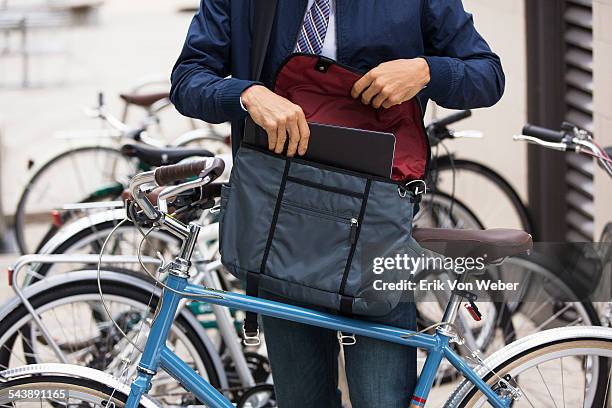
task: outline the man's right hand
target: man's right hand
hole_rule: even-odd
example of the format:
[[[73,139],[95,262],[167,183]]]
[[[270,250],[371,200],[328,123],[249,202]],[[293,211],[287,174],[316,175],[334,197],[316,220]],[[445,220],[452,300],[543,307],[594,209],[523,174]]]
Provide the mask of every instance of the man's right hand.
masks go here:
[[[310,133],[306,119],[301,107],[278,95],[261,85],[253,85],[242,92],[241,100],[254,122],[266,130],[268,137],[268,148],[278,154],[282,153],[288,135],[289,139],[287,156],[293,157],[296,152],[300,155],[304,155],[307,149]]]

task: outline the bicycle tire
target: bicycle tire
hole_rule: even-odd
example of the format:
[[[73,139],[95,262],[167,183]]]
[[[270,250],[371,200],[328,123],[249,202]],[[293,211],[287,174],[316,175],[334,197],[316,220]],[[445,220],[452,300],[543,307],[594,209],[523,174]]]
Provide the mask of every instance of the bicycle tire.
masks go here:
[[[273,408],[277,407],[274,386],[271,384],[259,384],[247,390],[237,404],[237,408]],[[271,401],[266,401],[265,405],[261,405],[253,406],[250,399],[258,396],[258,394],[265,394]]]
[[[540,365],[545,362],[551,361],[554,356],[562,354],[565,349],[568,356],[582,356],[578,352],[585,349],[600,350],[600,354],[593,358],[597,363],[597,367],[591,375],[597,375],[596,388],[593,395],[588,399],[591,403],[590,407],[603,407],[607,396],[609,361],[612,350],[612,342],[607,338],[586,338],[573,339],[549,340],[530,349],[511,357],[490,368],[501,377],[516,371],[530,363]],[[480,391],[473,386],[466,388],[466,382],[458,387],[451,399],[459,400],[456,405],[447,403],[446,407],[452,407],[465,408],[472,407],[481,402],[484,398]],[[490,372],[481,378],[490,385],[498,378]],[[575,354],[568,354],[572,350],[576,350]],[[512,377],[521,375],[520,371]],[[548,355],[549,360],[545,360]],[[518,406],[513,403],[513,407]]]
[[[84,253],[83,248],[90,245],[93,234],[100,238],[92,238],[97,241],[97,246],[91,250],[92,253],[99,253],[104,239],[117,224],[121,219],[116,219],[93,223],[71,235],[67,235],[67,238],[63,241],[52,247],[46,248],[44,254],[66,254],[75,251],[79,254]],[[64,266],[60,265],[45,263],[41,263],[31,265],[30,272],[27,276],[27,285],[32,284],[37,282],[44,278],[55,274],[55,269]],[[180,243],[176,237],[168,232],[163,230],[154,230],[149,235],[149,239],[162,243]],[[134,232],[139,238],[139,234],[131,221],[126,221],[122,227],[115,232],[115,237],[122,236],[121,232],[132,228]],[[209,333],[209,337],[214,343],[219,345],[219,354],[224,354],[225,346],[222,338],[217,341],[213,333]],[[133,264],[134,267],[139,269],[136,276],[147,277],[140,269],[140,264]],[[231,289],[227,284],[226,280],[221,277],[222,289],[227,290]],[[112,248],[113,241],[109,241],[106,252],[109,253],[108,248]],[[134,273],[130,266],[126,265],[121,267]],[[210,327],[204,327],[207,329],[217,328],[215,323]],[[70,272],[64,270],[60,270],[60,272]],[[171,245],[166,245],[166,250]],[[133,253],[137,253],[135,247]],[[74,270],[74,264],[70,267]]]
[[[210,151],[216,155],[225,154],[231,154],[231,145],[227,144],[227,139],[223,137],[214,135],[204,135],[200,136],[194,137],[187,140],[179,143],[174,146],[179,147],[187,147],[202,148],[206,149]]]
[[[92,224],[86,228],[80,230],[67,238],[60,244],[44,254],[64,254],[69,253],[73,248],[82,249],[81,243],[92,235],[100,233],[105,237],[108,235],[104,231],[110,232],[117,224],[118,220],[109,220],[98,223]],[[31,274],[29,284],[37,282],[47,276],[54,265],[46,263],[36,265],[36,274]],[[159,233],[166,237],[169,241],[180,242],[177,238],[168,232],[164,231],[156,231],[151,233],[151,239],[154,239],[155,234]],[[126,221],[123,228],[132,228],[136,231],[131,221]],[[99,247],[94,253],[99,253],[104,240],[102,238],[98,241]]]
[[[72,155],[76,155],[88,152],[92,152],[96,151],[114,154],[123,159],[127,160],[117,148],[106,146],[95,145],[93,146],[82,146],[60,152],[48,160],[34,172],[27,182],[21,194],[16,208],[14,226],[17,245],[20,253],[23,254],[30,253],[30,249],[26,243],[25,230],[26,225],[25,216],[26,206],[32,190],[32,186],[45,175],[44,174],[49,171],[52,166]],[[49,232],[47,231],[44,238],[49,239]]]
[[[465,171],[474,173],[489,180],[499,189],[509,202],[520,222],[523,230],[531,234],[532,236],[537,237],[537,233],[530,213],[517,192],[508,181],[497,172],[491,168],[481,163],[472,160],[452,158],[446,155],[437,158],[432,166],[432,174],[436,171],[452,171],[453,169],[458,172]],[[461,199],[461,191],[457,191],[456,194]]]
[[[37,311],[54,302],[64,301],[81,298],[99,298],[98,284],[96,279],[85,279],[80,282],[69,282],[52,286],[29,299],[32,306]],[[21,328],[16,326],[30,327],[26,320],[29,315],[28,311],[22,303],[17,308],[7,315],[0,322],[0,337],[7,338],[0,346],[0,367],[6,367],[10,365],[14,344],[20,334]],[[217,389],[221,388],[221,382],[213,360],[199,334],[184,317],[179,314],[174,323],[176,329],[183,333],[196,351],[210,383]],[[151,298],[150,309],[154,311],[158,301],[158,297],[139,285],[129,284],[123,282],[107,280],[103,278],[102,283],[103,293],[108,297],[124,298],[132,302],[137,302],[146,306]],[[25,360],[28,364],[40,363],[35,357],[27,354],[34,353],[34,351],[23,338],[26,353]],[[20,335],[31,335],[27,329]]]
[[[436,191],[424,196],[420,205],[420,211],[417,213],[413,222],[415,226],[420,227],[451,228],[462,228],[484,229],[483,224],[476,214],[459,199],[451,197],[449,194],[441,191]],[[423,216],[429,215],[433,218],[433,222],[429,223],[423,221]],[[443,213],[439,213],[440,209]]]
[[[524,333],[527,326],[533,330],[538,331],[564,324],[571,326],[600,326],[601,322],[595,305],[589,301],[562,302],[558,310],[566,310],[563,314],[554,319],[554,311],[549,314],[544,314],[542,319],[538,320],[539,316],[530,314],[526,304],[533,304],[535,309],[540,313],[544,310],[539,302],[534,302],[535,299],[527,299],[528,301],[515,307],[505,302],[495,301],[496,314],[494,326],[501,336],[501,344],[491,344],[491,338],[489,338],[480,350],[485,353],[493,347],[506,345],[519,338],[524,337],[532,332]],[[563,274],[556,270],[551,262],[546,258],[533,254],[529,256],[520,256],[511,258],[492,271],[499,273],[505,267],[517,266],[531,272],[529,277],[535,286],[544,286],[548,288],[545,292],[554,294],[563,293],[562,298],[571,300],[580,298],[575,291],[575,285],[568,284]],[[421,319],[420,325],[425,327],[435,322],[430,319],[423,320],[423,315],[417,304],[417,319]],[[453,379],[454,375],[449,375],[445,372],[441,371],[443,383]],[[573,318],[566,320],[562,319],[568,314],[572,314]],[[527,283],[521,282],[521,286],[531,286]],[[527,321],[533,323],[534,329],[529,324],[525,324]],[[484,313],[487,320],[492,317]],[[438,320],[442,315],[433,317]],[[515,317],[519,320],[514,324]],[[443,311],[445,304],[441,305]]]
[[[72,391],[83,398],[87,395],[87,390],[91,391],[89,404],[67,404],[66,406],[101,406],[111,407],[116,406],[121,407],[125,405],[128,395],[107,385],[100,382],[88,379],[67,376],[53,375],[37,375],[26,377],[14,378],[0,384],[0,403],[4,406],[17,406],[17,405],[4,400],[10,394],[10,390],[47,390],[51,391],[60,390],[71,392]],[[55,407],[63,406],[56,399],[49,404]],[[145,408],[144,404],[140,403],[138,408]],[[95,404],[93,401],[99,401]]]

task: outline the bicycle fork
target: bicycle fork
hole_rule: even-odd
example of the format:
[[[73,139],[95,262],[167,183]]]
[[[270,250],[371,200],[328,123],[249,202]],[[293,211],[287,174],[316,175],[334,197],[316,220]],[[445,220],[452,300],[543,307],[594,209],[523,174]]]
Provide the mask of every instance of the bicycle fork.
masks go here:
[[[160,365],[162,351],[166,346],[166,342],[169,331],[173,323],[177,309],[182,298],[179,294],[173,291],[182,291],[187,283],[187,279],[170,274],[167,281],[167,285],[171,290],[164,289],[158,309],[159,313],[154,320],[143,352],[139,363],[137,367],[137,374],[132,382],[130,393],[127,401],[126,408],[135,408],[139,405],[140,398],[150,390],[152,377],[157,373]]]

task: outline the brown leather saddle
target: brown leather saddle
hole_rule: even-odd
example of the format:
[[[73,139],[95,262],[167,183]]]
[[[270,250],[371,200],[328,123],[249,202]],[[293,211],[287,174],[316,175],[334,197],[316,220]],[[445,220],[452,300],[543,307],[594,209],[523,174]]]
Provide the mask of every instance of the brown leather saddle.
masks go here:
[[[494,263],[507,257],[526,253],[531,250],[533,243],[531,235],[523,231],[510,229],[496,229],[480,230],[424,228],[415,228],[412,233],[414,239],[424,248],[449,257],[455,258],[462,257],[483,258],[485,263]]]

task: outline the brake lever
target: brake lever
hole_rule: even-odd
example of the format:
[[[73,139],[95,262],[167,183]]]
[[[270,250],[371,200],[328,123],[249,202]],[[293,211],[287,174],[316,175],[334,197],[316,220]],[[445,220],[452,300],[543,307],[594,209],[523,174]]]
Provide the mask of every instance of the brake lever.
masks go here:
[[[452,136],[455,138],[483,138],[484,136],[483,132],[476,130],[464,130],[462,131],[456,131],[452,132]]]
[[[551,142],[547,142],[539,139],[535,137],[523,135],[516,135],[512,137],[514,141],[523,141],[528,143],[535,144],[546,147],[552,149],[564,152],[568,150],[568,144],[561,142],[557,143]]]
[[[85,116],[89,117],[90,118],[99,118],[101,114],[101,109],[98,107],[94,108],[88,107],[82,107],[81,109]]]
[[[167,199],[174,197],[183,192],[203,186],[211,182],[210,176],[205,176],[207,177],[200,178],[177,185],[164,188],[159,195],[157,201],[159,211],[163,213],[168,213]]]

